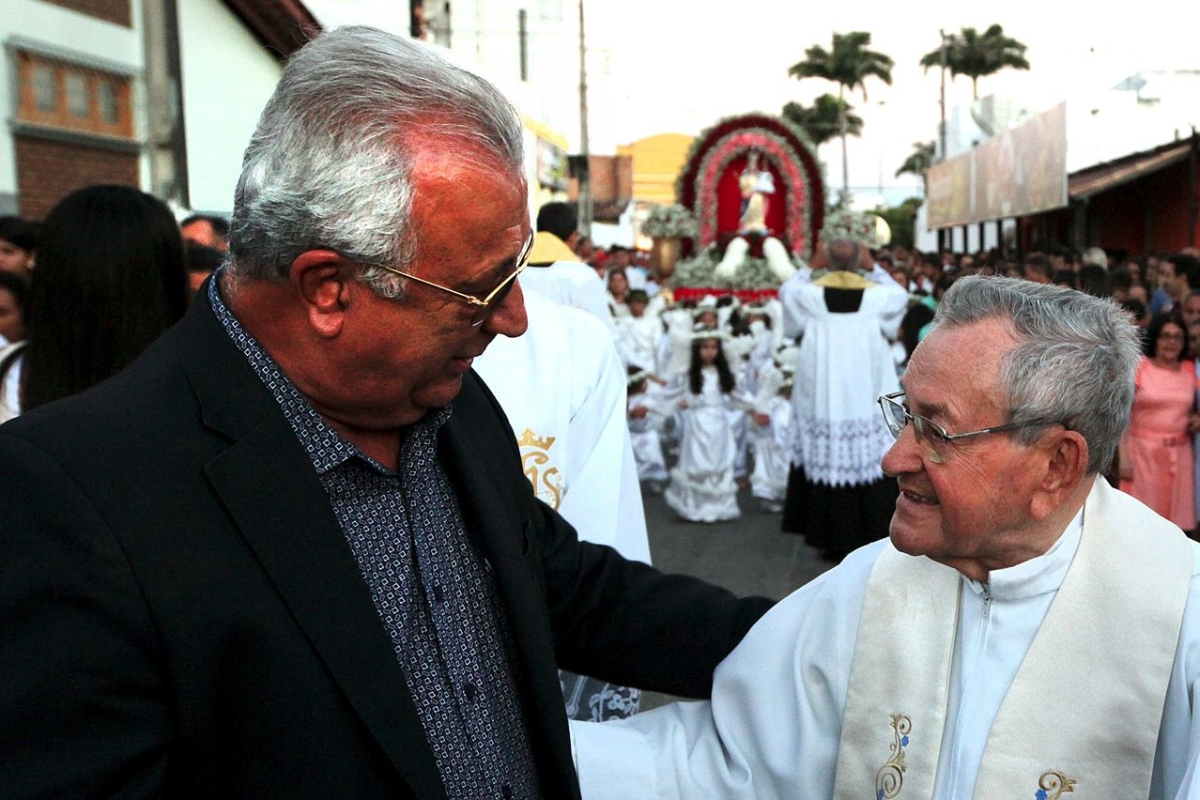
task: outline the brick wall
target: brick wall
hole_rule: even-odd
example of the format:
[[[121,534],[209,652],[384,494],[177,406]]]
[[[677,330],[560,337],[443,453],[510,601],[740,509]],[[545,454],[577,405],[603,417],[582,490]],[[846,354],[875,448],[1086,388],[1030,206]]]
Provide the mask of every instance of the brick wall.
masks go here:
[[[76,189],[95,184],[117,184],[139,187],[138,154],[19,135],[14,137],[16,152],[19,214],[27,219],[40,220],[63,197]]]
[[[131,12],[131,0],[47,0],[47,2],[67,8],[80,13],[127,27],[132,27]]]

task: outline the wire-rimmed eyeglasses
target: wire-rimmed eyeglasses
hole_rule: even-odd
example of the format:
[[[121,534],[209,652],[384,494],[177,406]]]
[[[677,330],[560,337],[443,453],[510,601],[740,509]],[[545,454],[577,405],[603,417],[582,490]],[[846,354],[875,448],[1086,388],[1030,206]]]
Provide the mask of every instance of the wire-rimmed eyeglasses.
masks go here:
[[[906,426],[911,420],[917,441],[929,448],[938,459],[944,457],[944,447],[959,441],[988,434],[1007,432],[1033,426],[1065,424],[1058,420],[1043,418],[1010,423],[978,430],[954,434],[948,433],[942,426],[926,417],[910,413],[903,402],[906,393],[902,391],[879,396],[878,401],[889,431],[898,440]]]
[[[532,230],[516,261],[516,269],[483,298],[453,289],[419,277],[387,265],[377,265],[385,270],[421,284],[450,294],[461,299],[475,309],[470,323],[471,327],[478,327],[490,317],[509,294],[517,277],[526,267],[534,239]]]

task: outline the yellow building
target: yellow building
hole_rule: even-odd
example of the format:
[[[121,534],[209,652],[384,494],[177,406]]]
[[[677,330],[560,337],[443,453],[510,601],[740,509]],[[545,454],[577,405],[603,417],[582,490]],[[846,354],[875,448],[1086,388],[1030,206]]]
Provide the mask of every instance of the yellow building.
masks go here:
[[[644,138],[627,145],[618,146],[616,154],[630,156],[632,160],[634,201],[640,204],[670,204],[676,202],[675,182],[684,165],[689,150],[695,137],[676,133],[665,133]]]
[[[531,212],[535,217],[539,208],[547,202],[565,199],[568,186],[567,166],[568,144],[567,138],[547,125],[529,117],[522,117],[525,133],[526,175],[528,183]]]

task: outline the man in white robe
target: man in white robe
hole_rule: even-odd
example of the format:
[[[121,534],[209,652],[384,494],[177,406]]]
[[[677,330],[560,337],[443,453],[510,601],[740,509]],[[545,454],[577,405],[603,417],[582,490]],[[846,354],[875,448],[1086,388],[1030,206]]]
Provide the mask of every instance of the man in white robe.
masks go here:
[[[901,395],[880,400],[897,440],[882,462],[901,487],[888,539],[866,546],[771,610],[717,670],[712,703],[674,704],[622,723],[572,726],[584,798],[1027,798],[1031,800],[1200,797],[1197,756],[1200,739],[1200,548],[1175,527],[1099,478],[1128,422],[1139,343],[1133,324],[1111,303],[1060,287],[981,277],[962,279],[943,297],[935,329],[914,353]]]
[[[608,294],[604,283],[591,267],[582,262],[572,249],[578,239],[577,214],[571,205],[561,202],[551,202],[543,205],[539,211],[534,242],[526,269],[521,278],[521,286],[526,293],[534,292],[558,304],[579,308],[591,314],[603,323],[611,336],[616,334],[608,303]]]
[[[551,302],[531,292],[524,297],[529,328],[523,337],[493,340],[486,353],[476,358],[473,366],[496,396],[514,428],[525,467],[537,496],[565,517],[575,527],[581,539],[613,547],[628,558],[650,563],[650,557],[644,511],[627,425],[626,372],[611,338],[600,323],[583,311]]]

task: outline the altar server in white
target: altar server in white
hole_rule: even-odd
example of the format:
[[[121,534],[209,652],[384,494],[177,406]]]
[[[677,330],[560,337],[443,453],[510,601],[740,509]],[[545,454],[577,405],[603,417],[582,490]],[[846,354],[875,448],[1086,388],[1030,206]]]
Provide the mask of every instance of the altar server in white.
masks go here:
[[[786,336],[799,338],[799,356],[792,399],[793,415],[790,459],[792,467],[781,526],[784,531],[803,535],[806,542],[836,562],[853,550],[887,534],[889,506],[896,493],[896,483],[881,472],[879,463],[891,440],[875,405],[875,398],[900,388],[888,340],[896,335],[909,300],[906,292],[879,265],[874,265],[865,246],[844,238],[834,239],[815,253],[812,269],[802,269],[779,288]]]
[[[651,562],[643,507],[627,425],[626,374],[611,337],[592,315],[529,292],[524,295],[529,327],[525,335],[517,338],[497,337],[473,364],[502,405],[521,447],[525,470],[538,497],[561,513],[576,529],[581,539],[614,547],[628,559]]]
[[[541,207],[537,217],[534,243],[521,285],[526,294],[534,292],[558,304],[583,309],[604,323],[611,336],[616,332],[608,308],[607,293],[604,283],[590,266],[583,263],[573,249],[578,240],[577,213],[570,204],[562,202],[548,202]]]
[[[1100,478],[1128,421],[1140,347],[1135,327],[1116,305],[1069,289],[1000,278],[969,277],[956,282],[939,305],[936,328],[916,350],[904,380],[904,393],[881,399],[882,411],[897,439],[882,461],[901,487],[888,539],[866,546],[770,611],[718,669],[711,703],[669,705],[627,723],[573,727],[584,798],[1026,798],[1030,800],[1199,797],[1197,763],[1200,690],[1200,548],[1174,526]]]

